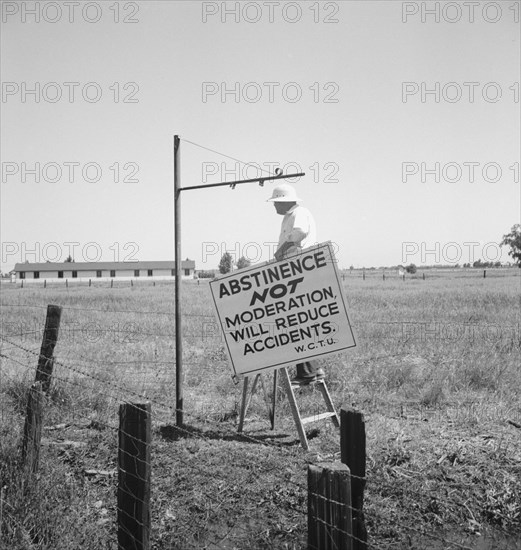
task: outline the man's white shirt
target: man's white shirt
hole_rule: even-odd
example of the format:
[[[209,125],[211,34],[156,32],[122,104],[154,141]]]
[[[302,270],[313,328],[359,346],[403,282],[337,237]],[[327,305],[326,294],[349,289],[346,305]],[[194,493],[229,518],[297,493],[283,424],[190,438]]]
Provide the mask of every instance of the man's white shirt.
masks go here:
[[[294,206],[285,214],[282,222],[278,245],[279,247],[286,242],[294,242],[298,247],[305,248],[317,243],[316,228],[313,217],[308,209],[298,204]],[[291,249],[287,251],[286,256],[295,251]]]

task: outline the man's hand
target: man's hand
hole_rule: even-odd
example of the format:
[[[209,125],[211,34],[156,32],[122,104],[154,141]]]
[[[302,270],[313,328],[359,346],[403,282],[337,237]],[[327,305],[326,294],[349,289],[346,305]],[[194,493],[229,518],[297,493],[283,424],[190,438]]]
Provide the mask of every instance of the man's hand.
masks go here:
[[[283,259],[286,252],[288,250],[294,246],[295,246],[295,242],[284,242],[275,253],[274,256],[277,261],[281,261]]]

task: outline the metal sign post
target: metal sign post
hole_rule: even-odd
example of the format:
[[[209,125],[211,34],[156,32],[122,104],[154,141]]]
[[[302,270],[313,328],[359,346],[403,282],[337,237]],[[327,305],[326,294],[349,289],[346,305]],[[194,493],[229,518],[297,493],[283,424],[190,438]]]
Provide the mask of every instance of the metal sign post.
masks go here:
[[[181,221],[180,172],[180,139],[178,135],[174,135],[174,221],[175,229],[174,233],[175,253],[175,334],[176,356],[176,422],[177,426],[183,426],[183,408],[182,355],[182,330],[181,307]]]
[[[183,414],[184,410],[183,395],[182,338],[181,295],[181,218],[181,191],[222,186],[228,186],[234,189],[237,185],[249,183],[257,183],[263,187],[265,181],[291,178],[304,176],[306,173],[299,173],[283,175],[281,171],[276,171],[276,175],[272,176],[226,182],[222,182],[214,184],[206,184],[187,187],[181,187],[180,158],[180,147],[181,141],[179,136],[175,134],[174,139],[174,240],[175,262],[175,326],[176,358],[176,423],[178,427],[183,425]]]

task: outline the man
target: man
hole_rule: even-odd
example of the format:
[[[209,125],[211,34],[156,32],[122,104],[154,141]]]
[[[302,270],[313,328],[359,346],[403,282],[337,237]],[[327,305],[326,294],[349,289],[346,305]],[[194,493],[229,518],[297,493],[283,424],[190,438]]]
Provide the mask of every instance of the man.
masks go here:
[[[299,252],[304,248],[317,243],[315,222],[309,210],[297,203],[301,201],[297,196],[294,188],[288,184],[282,184],[274,188],[272,196],[268,201],[274,203],[277,214],[284,216],[282,222],[278,245],[274,258],[279,261]],[[297,372],[296,377],[291,380],[293,385],[305,385],[324,378],[324,370],[318,366],[317,361],[308,361],[296,365]]]

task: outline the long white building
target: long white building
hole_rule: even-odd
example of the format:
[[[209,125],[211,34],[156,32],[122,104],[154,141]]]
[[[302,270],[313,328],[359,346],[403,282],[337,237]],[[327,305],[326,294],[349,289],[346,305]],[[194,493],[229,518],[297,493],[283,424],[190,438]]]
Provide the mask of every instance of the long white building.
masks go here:
[[[157,280],[166,280],[175,278],[175,261],[136,261],[134,262],[67,262],[57,263],[53,262],[39,263],[17,263],[14,268],[16,282],[25,281],[29,282],[66,280],[87,281],[91,279],[105,280],[109,279],[127,280],[139,278]],[[192,279],[195,275],[195,264],[193,260],[186,259],[181,262],[182,279]]]

